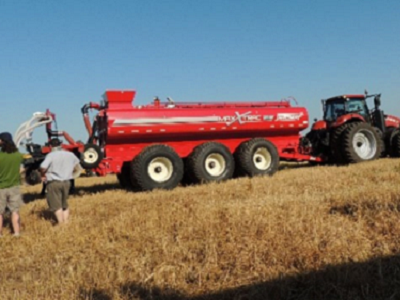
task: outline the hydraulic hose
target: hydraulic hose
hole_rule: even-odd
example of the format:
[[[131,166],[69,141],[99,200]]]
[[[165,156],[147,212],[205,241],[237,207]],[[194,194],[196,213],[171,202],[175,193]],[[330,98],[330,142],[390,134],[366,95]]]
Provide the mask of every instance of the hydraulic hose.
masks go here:
[[[89,109],[95,109],[99,110],[101,108],[100,104],[91,102],[86,104],[81,108],[81,110],[85,126],[86,129],[89,135],[89,137],[92,137],[93,131],[93,129],[90,120],[89,113]]]

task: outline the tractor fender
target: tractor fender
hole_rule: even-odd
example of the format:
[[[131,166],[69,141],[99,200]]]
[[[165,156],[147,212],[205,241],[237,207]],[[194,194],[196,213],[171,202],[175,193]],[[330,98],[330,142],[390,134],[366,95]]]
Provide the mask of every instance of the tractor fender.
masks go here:
[[[323,130],[327,128],[327,122],[323,120],[319,120],[319,121],[314,122],[312,126],[312,129],[310,130]]]
[[[333,128],[339,127],[340,126],[346,123],[355,122],[355,121],[360,122],[366,122],[364,118],[359,114],[347,114],[337,118],[337,120],[330,126]]]

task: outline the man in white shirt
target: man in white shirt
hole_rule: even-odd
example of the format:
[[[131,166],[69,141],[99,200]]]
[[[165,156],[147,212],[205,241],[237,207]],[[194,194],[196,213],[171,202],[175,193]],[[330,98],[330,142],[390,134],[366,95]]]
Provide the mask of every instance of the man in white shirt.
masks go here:
[[[68,200],[70,185],[70,180],[73,179],[73,173],[81,168],[79,163],[79,159],[72,153],[62,149],[60,139],[55,138],[50,141],[50,146],[53,150],[48,154],[47,154],[45,159],[40,166],[40,170],[43,176],[45,176],[47,183],[47,201],[50,210],[54,213],[59,224],[66,223],[69,217],[69,211]]]

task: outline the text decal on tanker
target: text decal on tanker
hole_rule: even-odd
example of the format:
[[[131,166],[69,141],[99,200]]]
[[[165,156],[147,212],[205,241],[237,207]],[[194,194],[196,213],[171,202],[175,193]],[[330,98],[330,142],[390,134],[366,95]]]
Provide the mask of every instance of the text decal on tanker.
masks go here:
[[[278,113],[277,116],[277,120],[280,121],[298,121],[303,115],[303,113]]]
[[[235,116],[224,116],[220,117],[219,121],[221,122],[225,122],[228,127],[236,122],[237,122],[240,124],[242,124],[252,122],[261,122],[262,118],[261,119],[261,115],[251,115],[251,111],[245,113],[239,114],[239,112],[237,112],[236,111]]]

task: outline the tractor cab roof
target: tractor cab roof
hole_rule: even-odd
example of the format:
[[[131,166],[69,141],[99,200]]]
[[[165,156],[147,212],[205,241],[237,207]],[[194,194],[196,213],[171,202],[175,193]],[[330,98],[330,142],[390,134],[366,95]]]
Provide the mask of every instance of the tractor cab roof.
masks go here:
[[[353,94],[349,95],[343,95],[332,97],[325,100],[328,101],[332,101],[340,99],[350,100],[351,99],[365,99],[365,95],[361,94]]]

